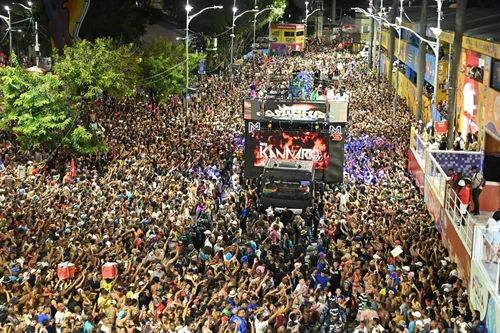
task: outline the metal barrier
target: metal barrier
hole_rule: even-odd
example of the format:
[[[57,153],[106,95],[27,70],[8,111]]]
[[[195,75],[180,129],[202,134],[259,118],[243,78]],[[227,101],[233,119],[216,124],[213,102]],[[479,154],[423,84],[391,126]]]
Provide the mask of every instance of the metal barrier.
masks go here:
[[[500,258],[498,250],[500,246],[494,245],[490,242],[486,229],[482,226],[476,226],[475,231],[474,252],[473,250],[472,260],[478,262],[483,266],[484,272],[488,278],[489,282],[492,284],[491,289],[496,291],[498,294],[500,287]]]
[[[444,204],[446,193],[446,189],[448,178],[449,178],[429,150],[426,153],[425,173],[426,179],[428,179],[435,191],[438,196],[439,200]]]
[[[464,215],[460,214],[460,200],[458,195],[455,190],[448,186],[446,193],[446,197],[444,201],[444,207],[446,212],[449,216],[454,226],[465,247],[469,253],[472,253],[473,248],[474,236],[474,231],[475,223],[467,209]]]
[[[425,143],[418,134],[418,132],[412,128],[412,130],[411,134],[413,139],[411,140],[413,144],[411,148],[413,149],[415,157],[421,166],[424,171],[425,169],[425,159],[426,145]]]

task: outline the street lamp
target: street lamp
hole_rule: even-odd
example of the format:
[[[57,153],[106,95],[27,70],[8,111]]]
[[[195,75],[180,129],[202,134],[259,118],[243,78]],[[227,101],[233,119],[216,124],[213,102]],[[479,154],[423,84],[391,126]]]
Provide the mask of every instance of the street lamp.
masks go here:
[[[304,21],[305,25],[305,38],[307,42],[307,26],[308,18],[312,15],[320,10],[319,8],[315,10],[310,13],[309,14],[308,6],[309,2],[307,1],[304,3],[306,4],[305,19]]]
[[[410,28],[401,25],[402,21],[401,11],[398,20],[398,24],[391,23],[384,17],[374,15],[361,8],[353,8],[355,11],[363,13],[367,16],[371,16],[376,19],[385,22],[385,24],[401,31],[401,29],[411,32],[421,41],[429,45],[433,51],[436,58],[434,70],[434,82],[432,102],[433,113],[431,116],[435,121],[438,115],[436,111],[436,103],[438,87],[438,75],[437,75],[439,63],[440,36],[442,32],[441,26],[442,12],[442,6],[443,0],[436,0],[438,13],[437,20],[437,28],[430,28],[431,32],[436,36],[436,42],[432,41],[420,36],[417,32]],[[395,122],[396,106],[396,97],[394,100],[394,120]],[[399,69],[399,58],[400,44],[398,49],[398,71]],[[396,77],[396,84],[398,83],[398,74]],[[396,85],[396,95],[398,86]],[[402,4],[403,0],[401,0]]]
[[[233,14],[231,33],[230,38],[231,36],[231,62],[230,60],[231,70],[232,70],[233,64],[233,60],[234,40],[235,36],[234,32],[235,24],[236,20],[245,14],[250,12],[254,12],[255,13],[259,11],[256,9],[247,10],[236,16],[235,15],[238,10],[236,6],[236,0],[234,0],[234,5],[232,10]]]
[[[15,24],[20,23],[25,21],[28,20],[33,24],[33,52],[36,60],[36,64],[38,67],[38,59],[37,52],[39,51],[38,38],[38,25],[36,21],[34,19],[33,12],[32,3],[33,2],[29,1],[27,2],[28,6],[25,5],[21,3],[16,3],[14,2],[11,4],[19,6],[29,11],[30,13],[30,18],[19,21],[12,23]]]
[[[8,27],[9,37],[9,55],[12,62],[12,27],[11,14],[9,6],[4,6],[4,8],[8,13],[8,17],[7,17],[0,15],[0,18],[6,23]]]
[[[257,18],[258,16],[266,11],[270,10],[274,10],[274,8],[266,8],[258,12],[255,12],[254,11],[253,29],[253,48],[252,46],[253,51],[255,51],[256,39],[256,26]],[[258,10],[257,5],[255,8],[256,11]]]
[[[193,9],[193,7],[189,4],[189,0],[188,0],[185,8],[187,13],[186,16],[186,35],[185,39],[186,57],[186,95],[188,94],[189,84],[189,51],[188,47],[189,39],[189,24],[194,18],[202,13],[207,10],[214,9],[221,9],[224,7],[222,6],[213,6],[204,8],[197,13],[192,15],[188,15]]]

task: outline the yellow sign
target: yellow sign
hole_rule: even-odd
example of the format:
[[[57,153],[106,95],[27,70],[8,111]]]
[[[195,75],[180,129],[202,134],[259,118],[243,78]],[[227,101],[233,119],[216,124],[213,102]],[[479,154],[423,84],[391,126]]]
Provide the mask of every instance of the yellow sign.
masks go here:
[[[407,45],[406,41],[402,40],[401,41],[401,46],[399,56],[400,61],[407,63],[406,62],[406,55]]]
[[[388,49],[389,34],[388,31],[382,31],[381,40],[381,45],[386,49]]]
[[[471,50],[497,59],[500,58],[500,44],[495,43],[488,41],[482,40],[475,38],[464,36],[462,46],[465,49]],[[447,32],[443,31],[439,39],[447,43],[453,43],[454,33],[452,32]]]
[[[449,62],[445,60],[440,60],[438,64],[438,87],[436,100],[436,104],[440,101],[446,101],[447,97],[446,85]]]

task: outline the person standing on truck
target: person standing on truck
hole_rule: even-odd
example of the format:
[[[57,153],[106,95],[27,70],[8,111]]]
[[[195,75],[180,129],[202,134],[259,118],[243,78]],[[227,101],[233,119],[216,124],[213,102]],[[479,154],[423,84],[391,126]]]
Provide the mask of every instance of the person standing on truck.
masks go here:
[[[307,230],[307,235],[309,240],[315,239],[315,235],[313,235],[313,231],[314,217],[313,213],[311,211],[310,207],[307,207],[305,212],[302,215],[303,220],[305,221],[305,225]]]
[[[283,224],[287,225],[291,223],[293,218],[293,212],[287,207],[285,207],[282,213],[282,220]]]

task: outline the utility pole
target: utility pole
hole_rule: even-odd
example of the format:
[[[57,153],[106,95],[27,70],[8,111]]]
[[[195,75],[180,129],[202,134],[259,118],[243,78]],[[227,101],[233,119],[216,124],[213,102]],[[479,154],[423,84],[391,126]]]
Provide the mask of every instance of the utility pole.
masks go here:
[[[417,120],[422,120],[423,100],[423,92],[425,80],[426,52],[426,44],[421,40],[419,44],[418,62],[417,85]],[[420,28],[419,33],[422,37],[426,35],[427,23],[427,14],[428,0],[422,0],[420,20]],[[438,61],[438,57],[436,57],[436,61]]]
[[[397,103],[398,95],[399,81],[399,77],[400,69],[399,71],[400,63],[400,59],[401,41],[402,37],[401,35],[402,29],[398,27],[398,46],[396,66],[395,77],[396,82],[394,94],[393,107],[393,123],[394,127],[396,125]],[[398,21],[398,25],[402,25],[403,7],[404,0],[400,0],[400,13]],[[391,75],[392,73],[388,74]]]
[[[39,22],[35,21],[35,43],[34,47],[35,55],[35,63],[38,68],[39,66],[38,60],[39,58],[39,48],[38,23]]]
[[[380,79],[381,75],[380,71],[381,59],[381,51],[382,31],[382,21],[381,19],[377,22],[379,23],[378,40],[378,47],[377,68],[377,91],[379,91],[380,85]],[[383,0],[380,0],[379,13],[380,16],[383,17],[385,13],[383,4]]]
[[[329,30],[329,38],[331,42],[332,37],[331,37],[333,33],[332,29],[336,28],[335,27],[336,15],[336,0],[332,0],[331,16],[331,20],[330,23],[332,24]]]
[[[369,40],[368,61],[368,67],[370,71],[373,69],[373,58],[372,58],[374,34],[374,21],[373,17],[370,17],[369,22],[370,22],[369,27],[370,28],[369,35]],[[368,11],[375,14],[374,5],[373,0],[370,0],[369,5]],[[360,34],[364,33],[363,32],[362,29],[363,25],[361,25],[361,29]]]

